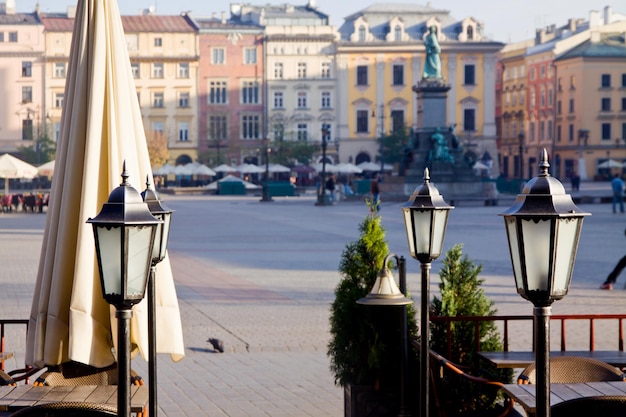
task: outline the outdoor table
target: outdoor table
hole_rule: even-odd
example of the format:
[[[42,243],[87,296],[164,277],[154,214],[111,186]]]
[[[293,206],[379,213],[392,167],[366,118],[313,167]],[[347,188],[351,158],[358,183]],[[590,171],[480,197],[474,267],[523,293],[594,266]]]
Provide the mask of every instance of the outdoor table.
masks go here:
[[[513,352],[478,352],[479,357],[487,361],[498,368],[525,368],[529,365],[535,362],[535,353],[531,351],[517,351]],[[621,369],[626,367],[626,352],[622,351],[551,351],[549,357],[575,356],[595,359],[612,365]]]
[[[597,382],[566,384],[556,383],[550,384],[550,405],[553,406],[562,402],[586,397],[609,396],[626,396],[626,383],[619,381],[612,381],[610,382]],[[506,394],[523,407],[527,414],[532,417],[536,412],[536,385],[526,384],[506,384],[501,388]]]
[[[87,402],[117,406],[117,386],[111,385],[88,385],[66,386],[47,386],[20,385],[16,386],[0,386],[0,416],[8,416],[17,410],[40,404],[56,402]],[[148,386],[130,386],[131,402],[131,416],[141,417],[147,415],[148,399]]]

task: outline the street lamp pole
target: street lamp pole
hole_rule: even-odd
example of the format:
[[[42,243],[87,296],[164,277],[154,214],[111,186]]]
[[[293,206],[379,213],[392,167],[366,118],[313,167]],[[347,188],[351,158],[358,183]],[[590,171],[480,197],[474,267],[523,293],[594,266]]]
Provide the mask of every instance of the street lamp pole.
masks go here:
[[[544,148],[541,157],[539,176],[531,179],[511,207],[503,213],[517,291],[521,297],[532,302],[534,306],[535,344],[535,360],[537,373],[536,384],[536,416],[541,417],[550,417],[550,325],[551,305],[554,301],[562,299],[568,292],[584,216],[589,215],[576,207],[570,195],[566,194],[563,186],[559,180],[550,176],[547,152]]]
[[[380,150],[379,148],[381,164],[380,165],[380,176],[384,175],[384,121],[385,117],[384,112],[384,104],[381,104],[380,107],[379,117],[380,119]]]
[[[269,155],[271,150],[269,144],[269,139],[266,139],[265,142],[265,180],[262,186],[262,197],[261,202],[272,202],[273,200],[271,197],[269,190]]]
[[[318,189],[318,196],[317,201],[315,205],[322,206],[328,205],[325,193],[326,173],[326,155],[327,147],[328,143],[327,138],[329,131],[325,126],[321,128],[322,142],[321,144],[322,148],[322,170],[320,182]]]

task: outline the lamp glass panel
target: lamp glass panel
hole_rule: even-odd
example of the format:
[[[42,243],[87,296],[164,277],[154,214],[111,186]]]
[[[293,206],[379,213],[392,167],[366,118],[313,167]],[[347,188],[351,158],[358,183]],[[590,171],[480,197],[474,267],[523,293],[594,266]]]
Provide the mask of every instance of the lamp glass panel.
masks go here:
[[[162,243],[162,235],[164,231],[163,226],[165,224],[161,223],[156,226],[156,234],[153,247],[152,254],[152,259],[157,261],[160,259]],[[159,219],[163,219],[163,214],[153,215]]]
[[[549,291],[551,274],[550,266],[550,262],[552,255],[550,252],[552,239],[551,228],[552,219],[539,220],[535,219],[521,219],[520,225],[521,227],[525,258],[524,262],[526,267],[528,291]]]
[[[515,217],[505,217],[505,223],[509,245],[511,258],[516,286],[518,290],[524,290],[523,279],[523,274],[520,261],[521,257],[520,249],[518,244],[517,223]]]
[[[97,234],[97,238],[100,255],[99,261],[102,273],[102,280],[104,283],[104,294],[122,295],[121,280],[123,260],[122,249],[122,239],[123,227],[110,227],[96,226],[95,229]]]
[[[143,298],[145,291],[149,269],[152,252],[152,239],[153,227],[148,226],[128,227],[128,250],[127,279],[127,289],[125,298]]]
[[[167,248],[170,228],[171,223],[172,213],[165,213],[162,219],[163,219],[164,223],[159,227],[162,227],[162,231],[163,231],[160,244],[160,255],[159,259],[162,260],[165,256]]]
[[[445,234],[449,210],[446,209],[442,210],[433,210],[433,231],[432,240],[433,238],[431,258],[435,259],[439,257],[441,253]]]
[[[416,255],[427,254],[425,255],[430,255],[431,247],[431,241],[432,237],[431,233],[432,217],[433,210],[414,210],[411,211],[412,215],[414,230],[413,232],[415,237],[415,251]]]
[[[389,272],[383,276],[378,276],[372,291],[379,295],[397,295],[401,294],[399,289],[392,274]]]
[[[405,228],[407,235],[407,239],[409,247],[409,251],[412,257],[415,257],[415,239],[412,221],[412,210],[404,207],[403,212],[405,224]]]
[[[554,286],[553,290],[557,292],[563,292],[567,291],[572,272],[572,268],[578,241],[577,237],[579,225],[582,221],[582,218],[562,218],[557,221],[557,234],[555,268]]]

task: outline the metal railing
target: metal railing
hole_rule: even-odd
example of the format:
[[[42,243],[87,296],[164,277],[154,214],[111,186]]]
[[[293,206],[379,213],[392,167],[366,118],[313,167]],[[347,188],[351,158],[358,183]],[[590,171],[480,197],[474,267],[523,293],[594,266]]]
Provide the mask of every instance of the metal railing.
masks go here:
[[[514,315],[497,315],[493,316],[457,316],[453,317],[445,316],[431,316],[430,321],[434,323],[444,323],[446,327],[448,356],[451,352],[452,340],[452,333],[451,331],[452,323],[459,322],[474,322],[476,350],[481,351],[480,328],[480,324],[484,322],[495,322],[501,324],[503,333],[502,338],[504,351],[509,351],[510,326],[510,322],[517,321],[530,321],[532,330],[533,315],[518,316]],[[560,351],[567,351],[567,323],[573,321],[587,321],[589,330],[588,340],[589,342],[589,351],[595,351],[595,344],[596,322],[603,320],[616,320],[618,324],[617,339],[618,351],[624,351],[624,336],[623,323],[626,318],[626,314],[569,314],[565,315],[551,315],[551,322],[560,321]],[[534,333],[532,346],[534,347]]]

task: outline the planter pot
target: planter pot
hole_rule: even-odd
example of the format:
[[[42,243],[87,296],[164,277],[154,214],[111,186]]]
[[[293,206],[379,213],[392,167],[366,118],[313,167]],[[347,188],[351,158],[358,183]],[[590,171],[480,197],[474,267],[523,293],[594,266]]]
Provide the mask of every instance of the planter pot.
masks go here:
[[[399,389],[376,390],[373,386],[361,385],[352,385],[350,384],[344,387],[344,417],[386,417],[397,416],[399,409],[399,404],[400,400],[399,393]]]

